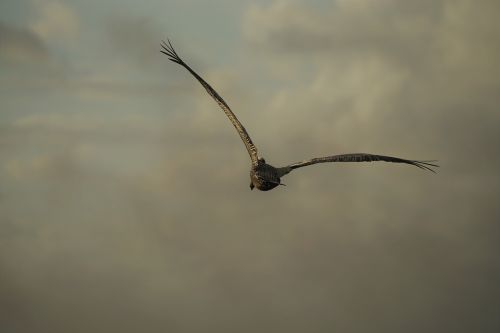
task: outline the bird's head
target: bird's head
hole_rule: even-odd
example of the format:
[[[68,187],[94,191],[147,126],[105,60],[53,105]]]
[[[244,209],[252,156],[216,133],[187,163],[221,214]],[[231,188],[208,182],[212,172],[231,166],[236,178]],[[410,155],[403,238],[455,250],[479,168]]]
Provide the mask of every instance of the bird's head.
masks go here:
[[[264,158],[260,157],[258,159],[258,163],[261,164],[265,164],[266,162]]]

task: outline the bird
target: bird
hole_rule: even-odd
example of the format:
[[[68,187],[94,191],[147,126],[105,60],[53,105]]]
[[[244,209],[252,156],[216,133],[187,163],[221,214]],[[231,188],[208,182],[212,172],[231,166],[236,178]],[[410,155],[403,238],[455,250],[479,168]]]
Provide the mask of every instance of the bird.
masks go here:
[[[353,153],[313,158],[281,167],[275,167],[267,163],[265,159],[260,156],[257,149],[245,128],[238,119],[229,106],[219,94],[178,55],[169,39],[166,42],[162,39],[160,52],[166,55],[169,60],[183,67],[195,77],[207,92],[216,102],[226,115],[234,126],[245,146],[251,159],[250,178],[250,190],[256,188],[261,191],[268,191],[285,184],[281,182],[281,178],[295,169],[319,163],[340,162],[363,162],[382,161],[412,165],[424,170],[435,172],[434,168],[439,167],[436,160],[413,160],[396,157],[382,155],[363,153]]]

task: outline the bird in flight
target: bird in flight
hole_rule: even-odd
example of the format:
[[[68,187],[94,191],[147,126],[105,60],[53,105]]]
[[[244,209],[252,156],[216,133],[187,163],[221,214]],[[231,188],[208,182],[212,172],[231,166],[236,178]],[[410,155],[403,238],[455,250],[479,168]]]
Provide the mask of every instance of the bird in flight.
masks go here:
[[[295,163],[282,167],[275,167],[266,163],[265,159],[259,156],[258,152],[247,131],[237,118],[228,105],[218,93],[201,77],[178,56],[169,39],[168,42],[162,41],[161,45],[163,54],[167,55],[168,59],[182,66],[187,70],[198,80],[208,93],[217,103],[227,116],[239,134],[250,156],[251,161],[250,178],[250,189],[256,188],[262,191],[268,191],[280,185],[285,185],[281,182],[281,178],[295,169],[313,164],[331,162],[365,162],[380,161],[409,164],[424,170],[435,172],[431,167],[438,167],[434,160],[425,161],[417,160],[411,160],[395,157],[381,155],[362,153],[353,153],[314,158]]]

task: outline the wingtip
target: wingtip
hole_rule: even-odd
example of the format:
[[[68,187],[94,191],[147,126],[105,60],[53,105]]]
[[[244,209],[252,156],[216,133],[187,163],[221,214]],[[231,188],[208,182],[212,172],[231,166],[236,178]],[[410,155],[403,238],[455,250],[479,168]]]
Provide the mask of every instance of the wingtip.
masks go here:
[[[167,37],[167,41],[163,40],[161,41],[160,45],[162,49],[160,52],[168,56],[169,60],[182,65],[182,61],[174,49],[170,40]]]
[[[430,171],[436,174],[438,172],[431,167],[437,168],[441,167],[435,163],[438,160],[426,160],[424,161],[413,161],[413,164],[421,169]],[[429,163],[432,162],[434,162],[433,163]]]

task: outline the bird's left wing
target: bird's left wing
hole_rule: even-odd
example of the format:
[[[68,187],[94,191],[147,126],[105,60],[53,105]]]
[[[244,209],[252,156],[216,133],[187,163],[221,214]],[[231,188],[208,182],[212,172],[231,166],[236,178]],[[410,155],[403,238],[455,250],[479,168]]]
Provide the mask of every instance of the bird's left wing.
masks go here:
[[[287,173],[294,169],[310,165],[319,163],[334,162],[366,162],[381,161],[397,163],[402,163],[406,164],[413,165],[422,169],[431,171],[435,172],[431,167],[439,167],[436,163],[430,163],[436,161],[427,161],[411,160],[388,156],[371,154],[361,153],[352,153],[350,154],[346,154],[329,156],[325,157],[314,158],[300,162],[291,164],[285,167],[280,169]]]
[[[257,150],[245,128],[240,122],[227,104],[219,94],[202,78],[180,58],[174,49],[169,39],[167,44],[164,40],[161,45],[162,49],[161,52],[168,56],[170,60],[182,66],[188,70],[201,84],[222,109],[236,129],[247,149],[253,164],[256,165],[258,160]]]

